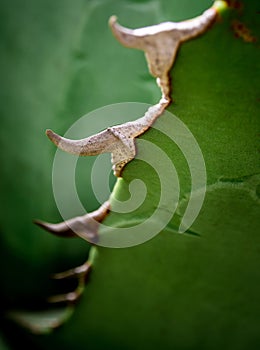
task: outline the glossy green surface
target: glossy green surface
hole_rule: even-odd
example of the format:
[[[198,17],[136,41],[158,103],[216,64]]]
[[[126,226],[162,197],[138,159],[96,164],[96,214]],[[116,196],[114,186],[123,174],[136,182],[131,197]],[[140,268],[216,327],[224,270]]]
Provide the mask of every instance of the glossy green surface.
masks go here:
[[[186,124],[195,136],[201,148],[207,168],[208,185],[205,203],[199,216],[188,233],[182,235],[174,233],[186,204],[185,195],[190,191],[190,182],[187,166],[180,151],[155,130],[151,130],[142,137],[158,144],[173,160],[180,179],[182,201],[177,213],[163,232],[145,244],[127,249],[98,248],[93,270],[84,294],[70,320],[52,334],[44,336],[32,336],[11,323],[6,331],[10,341],[12,332],[16,332],[18,341],[31,345],[37,349],[158,349],[258,349],[260,342],[258,329],[259,317],[259,176],[258,156],[259,114],[259,44],[246,43],[232,34],[231,23],[233,18],[237,18],[247,25],[255,36],[259,31],[256,0],[246,1],[243,14],[233,11],[229,12],[205,35],[182,46],[172,73],[174,103],[169,109]],[[81,240],[62,240],[44,233],[30,223],[36,217],[50,221],[60,221],[51,190],[51,166],[55,150],[44,135],[44,130],[49,127],[62,134],[81,115],[106,104],[129,101],[156,103],[160,96],[154,79],[149,75],[142,52],[122,48],[112,36],[107,26],[109,15],[116,14],[122,24],[131,27],[143,26],[169,20],[181,20],[197,15],[210,5],[210,1],[93,1],[16,1],[4,1],[1,21],[3,88],[1,92],[1,146],[4,151],[1,155],[1,275],[2,281],[1,296],[7,308],[37,303],[55,289],[47,278],[50,272],[61,270],[80,264],[87,257],[88,243]],[[125,198],[128,194],[128,183],[137,177],[147,182],[149,194],[145,206],[135,213],[134,220],[142,220],[150,214],[149,201],[153,205],[158,199],[159,181],[142,162],[135,160],[128,165],[116,195]],[[113,213],[105,221],[111,225],[126,225],[131,215],[120,216]],[[84,158],[79,168],[91,169],[91,162]],[[87,204],[94,209],[97,201],[92,197]],[[79,183],[79,191],[83,192],[84,184]]]

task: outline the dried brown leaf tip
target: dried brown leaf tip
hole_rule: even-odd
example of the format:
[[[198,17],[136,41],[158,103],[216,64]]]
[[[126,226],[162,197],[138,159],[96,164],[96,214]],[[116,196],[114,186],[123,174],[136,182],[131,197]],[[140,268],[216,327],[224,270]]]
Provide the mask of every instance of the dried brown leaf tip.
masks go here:
[[[150,72],[157,80],[158,86],[161,88],[163,97],[170,100],[170,84],[169,73],[175,59],[177,51],[181,43],[198,36],[203,33],[213,24],[216,19],[218,14],[225,5],[224,1],[216,1],[212,7],[207,10],[201,15],[192,19],[180,22],[166,22],[144,28],[132,29],[126,28],[117,23],[117,17],[113,16],[110,18],[109,23],[113,33],[120,43],[127,47],[143,50],[145,54]]]

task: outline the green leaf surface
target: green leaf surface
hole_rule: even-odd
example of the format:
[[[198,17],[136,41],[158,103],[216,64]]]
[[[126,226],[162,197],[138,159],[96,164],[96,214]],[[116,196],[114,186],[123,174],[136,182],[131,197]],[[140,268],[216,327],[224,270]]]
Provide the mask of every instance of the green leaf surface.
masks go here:
[[[166,229],[153,239],[139,246],[127,249],[111,249],[98,247],[92,274],[82,299],[68,322],[52,334],[44,336],[32,336],[23,331],[17,332],[21,341],[42,349],[86,349],[88,345],[92,349],[255,349],[259,348],[259,250],[259,158],[258,150],[259,120],[259,43],[248,43],[235,36],[231,28],[232,19],[238,19],[250,29],[253,35],[259,34],[258,1],[251,0],[244,3],[243,12],[228,11],[212,29],[200,38],[186,43],[181,47],[172,74],[174,103],[169,109],[187,125],[199,143],[205,160],[208,180],[206,198],[199,216],[187,234],[177,234],[176,230],[188,202],[191,187],[188,167],[179,148],[153,128],[141,137],[158,145],[168,154],[178,172],[181,189],[180,205]],[[107,26],[109,15],[116,14],[122,24],[133,28],[169,20],[182,20],[199,14],[210,5],[211,1],[75,1],[27,1],[22,2],[14,1],[3,1],[1,20],[2,52],[1,63],[5,85],[1,92],[1,146],[5,151],[1,156],[1,190],[2,206],[0,222],[1,227],[1,277],[5,282],[1,290],[2,298],[10,304],[20,304],[26,299],[47,296],[52,289],[48,281],[48,273],[80,263],[87,258],[88,244],[80,240],[61,240],[43,233],[32,226],[31,220],[36,217],[52,221],[60,220],[51,191],[51,166],[54,150],[44,135],[44,129],[50,127],[61,134],[83,114],[106,104],[128,101],[155,103],[160,99],[158,89],[153,78],[149,75],[142,52],[122,48],[112,36]],[[129,183],[138,177],[148,185],[147,201],[134,213],[122,215],[111,213],[104,222],[112,226],[127,226],[130,221],[140,222],[149,216],[158,200],[160,186],[159,179],[143,161],[135,160],[127,166],[114,194],[115,198],[126,199],[129,195]],[[92,210],[97,205],[94,196],[81,179],[79,191],[87,194],[83,199]],[[86,173],[92,168],[91,160],[84,159],[78,168]],[[163,163],[160,171],[168,172]]]

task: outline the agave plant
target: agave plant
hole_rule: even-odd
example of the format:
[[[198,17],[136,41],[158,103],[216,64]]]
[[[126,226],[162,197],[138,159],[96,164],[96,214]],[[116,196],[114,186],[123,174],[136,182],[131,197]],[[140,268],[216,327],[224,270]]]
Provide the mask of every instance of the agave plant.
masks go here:
[[[256,1],[199,2],[191,5],[189,1],[126,2],[116,0],[107,2],[81,1],[75,5],[69,2],[29,1],[3,4],[2,26],[4,87],[3,92],[1,141],[6,150],[2,155],[1,276],[4,282],[1,291],[2,301],[3,347],[14,348],[21,343],[35,348],[120,349],[158,348],[173,349],[209,349],[220,348],[253,349],[259,347],[258,323],[259,265],[259,175],[257,143],[259,122],[257,89],[259,78],[258,5]],[[136,122],[122,119],[122,126],[104,125],[107,130],[80,141],[69,141],[48,130],[47,135],[61,149],[83,155],[111,151],[117,181],[110,197],[99,205],[83,176],[90,173],[94,157],[80,158],[78,188],[89,213],[82,216],[71,207],[71,221],[62,222],[52,194],[51,169],[55,148],[45,137],[44,130],[49,127],[62,135],[81,115],[102,106],[123,101],[138,101],[154,105]],[[170,219],[160,232],[145,243],[122,249],[102,247],[102,239],[115,230],[139,225],[152,215],[160,201],[162,173],[169,191],[180,190],[175,212],[166,200],[161,204],[159,219],[169,213]],[[176,129],[176,120],[167,116],[166,109],[184,123],[197,141],[204,159],[207,179],[204,189],[191,183],[192,170],[203,180],[204,173],[193,143],[184,135],[179,135],[182,149],[160,131]],[[143,180],[147,191],[144,203],[132,212],[118,213],[115,209],[117,201],[128,200],[130,187],[136,179]],[[180,187],[174,187],[169,164],[154,153],[155,162],[159,165],[159,176],[140,156],[144,142],[156,145],[167,155],[177,172]],[[179,228],[191,200],[204,202],[194,222],[180,234]],[[124,48],[115,40],[106,23],[113,13],[127,28],[119,25],[113,16],[110,20],[110,26],[115,37],[125,45],[139,50]],[[31,223],[32,218],[40,218],[50,222],[38,221],[39,225],[56,234],[49,236]],[[52,272],[65,270],[54,276],[62,281],[52,281],[49,277]],[[190,167],[184,154],[190,154],[194,166]],[[56,236],[78,236],[74,239],[62,239]],[[149,69],[147,69],[142,49],[146,55]],[[104,227],[112,228],[106,234]],[[70,283],[66,277],[74,277]]]

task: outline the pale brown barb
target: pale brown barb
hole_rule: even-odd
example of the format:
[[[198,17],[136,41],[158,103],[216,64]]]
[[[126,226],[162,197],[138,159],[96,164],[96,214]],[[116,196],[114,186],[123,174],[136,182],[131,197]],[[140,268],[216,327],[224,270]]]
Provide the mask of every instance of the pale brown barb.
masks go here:
[[[82,264],[83,265],[77,267],[54,275],[53,278],[56,279],[61,280],[59,279],[76,278],[77,280],[77,286],[74,291],[62,294],[54,295],[48,298],[48,301],[52,303],[56,303],[65,302],[73,303],[77,301],[83,293],[86,280],[91,269],[92,264],[89,260]]]
[[[135,121],[107,128],[106,130],[84,139],[78,140],[71,140],[60,136],[48,129],[46,133],[49,138],[57,147],[66,152],[81,156],[91,156],[103,153],[111,153],[111,159],[115,176],[119,177],[124,166],[135,157],[136,152],[135,143],[135,138],[139,136],[145,132],[163,112],[166,107],[169,103],[169,100],[162,99],[159,104],[150,107],[143,117],[140,118]]]
[[[94,211],[83,216],[76,217],[66,221],[60,223],[54,224],[42,221],[36,220],[35,223],[46,230],[56,235],[63,237],[70,237],[79,236],[92,243],[97,243],[98,239],[98,227],[99,223],[103,221],[110,209],[110,205],[107,200],[100,208]]]
[[[195,18],[177,23],[173,22],[166,22],[144,28],[132,29],[126,28],[117,23],[117,17],[115,16],[110,17],[109,24],[114,35],[120,43],[127,47],[143,50],[145,53],[150,73],[157,78],[157,82],[162,92],[162,96],[167,99],[170,99],[170,84],[169,73],[175,59],[177,51],[181,43],[198,36],[206,31],[215,21],[219,12],[223,6],[224,1],[215,1],[214,5],[203,13],[203,14]]]

